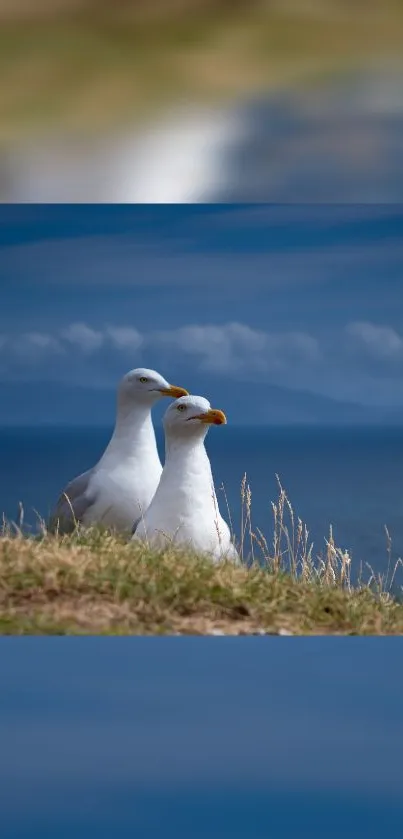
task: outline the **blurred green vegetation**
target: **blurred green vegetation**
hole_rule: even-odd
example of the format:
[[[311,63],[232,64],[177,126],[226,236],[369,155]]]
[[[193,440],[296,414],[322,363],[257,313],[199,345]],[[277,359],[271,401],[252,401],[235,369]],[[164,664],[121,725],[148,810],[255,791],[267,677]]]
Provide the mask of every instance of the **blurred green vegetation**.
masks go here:
[[[0,144],[52,127],[61,131],[97,132],[142,118],[165,103],[194,100],[220,101],[254,91],[300,85],[333,74],[403,55],[403,0],[268,0],[108,0],[0,0]]]

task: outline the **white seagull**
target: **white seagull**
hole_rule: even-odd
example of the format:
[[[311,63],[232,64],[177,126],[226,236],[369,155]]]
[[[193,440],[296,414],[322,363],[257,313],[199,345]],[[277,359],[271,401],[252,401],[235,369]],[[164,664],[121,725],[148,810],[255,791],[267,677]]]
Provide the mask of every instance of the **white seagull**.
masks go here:
[[[120,382],[118,389],[116,422],[112,437],[102,457],[94,467],[72,480],[61,494],[50,519],[49,529],[64,533],[72,532],[78,522],[87,527],[96,524],[121,532],[132,531],[135,524],[150,504],[158,485],[162,471],[162,466],[159,458],[151,413],[152,406],[163,396],[176,398],[188,393],[185,389],[171,385],[156,371],[143,368],[137,368],[127,373]]]
[[[220,410],[212,409],[208,400],[200,396],[188,395],[180,398],[170,405],[163,418],[165,434],[165,464],[157,490],[150,505],[141,517],[132,539],[143,541],[156,549],[172,544],[191,547],[196,552],[207,553],[217,560],[227,558],[237,561],[239,557],[231,539],[229,527],[220,515],[214,485],[210,462],[205,448],[204,441],[210,425],[226,424],[225,414]]]

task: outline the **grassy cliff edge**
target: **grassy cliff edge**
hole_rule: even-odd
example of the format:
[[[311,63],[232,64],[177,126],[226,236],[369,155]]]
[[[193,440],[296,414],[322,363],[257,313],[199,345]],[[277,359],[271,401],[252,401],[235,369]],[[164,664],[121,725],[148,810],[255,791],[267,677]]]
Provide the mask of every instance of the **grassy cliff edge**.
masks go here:
[[[72,536],[50,536],[45,530],[36,538],[26,537],[15,528],[4,527],[0,540],[0,634],[148,635],[157,634],[235,635],[294,634],[398,635],[403,633],[403,604],[389,593],[400,559],[384,578],[377,578],[371,571],[366,583],[350,583],[350,556],[336,547],[330,531],[324,555],[313,558],[307,529],[299,519],[295,522],[291,506],[282,488],[277,503],[273,504],[274,532],[270,549],[261,533],[253,534],[250,515],[251,503],[249,488],[243,483],[244,514],[241,524],[241,554],[250,559],[238,567],[230,563],[213,564],[209,559],[171,548],[159,553],[101,530],[76,531]]]

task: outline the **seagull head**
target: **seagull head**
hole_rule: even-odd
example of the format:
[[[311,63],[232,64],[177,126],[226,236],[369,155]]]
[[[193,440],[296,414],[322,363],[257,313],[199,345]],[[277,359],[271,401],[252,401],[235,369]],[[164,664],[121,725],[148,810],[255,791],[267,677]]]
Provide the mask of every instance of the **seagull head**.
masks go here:
[[[222,425],[227,423],[226,417],[222,410],[212,408],[209,401],[205,398],[201,396],[191,395],[184,395],[174,401],[168,408],[163,419],[163,423],[166,433],[184,436],[205,436],[210,425]]]
[[[183,388],[171,384],[157,372],[153,370],[145,368],[137,368],[128,372],[123,378],[120,383],[119,390],[119,395],[125,402],[129,402],[152,406],[157,401],[165,395],[174,399],[188,395],[188,391]]]

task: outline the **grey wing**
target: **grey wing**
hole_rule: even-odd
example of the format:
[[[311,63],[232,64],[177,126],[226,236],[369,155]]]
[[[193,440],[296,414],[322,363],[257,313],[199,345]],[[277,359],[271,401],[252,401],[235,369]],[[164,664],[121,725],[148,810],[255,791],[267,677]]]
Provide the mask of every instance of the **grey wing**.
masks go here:
[[[96,493],[89,491],[89,482],[95,470],[91,469],[78,476],[69,483],[61,494],[48,524],[48,530],[53,531],[57,530],[61,534],[71,533],[74,530],[77,523],[81,522],[85,513],[92,505],[96,498]]]

